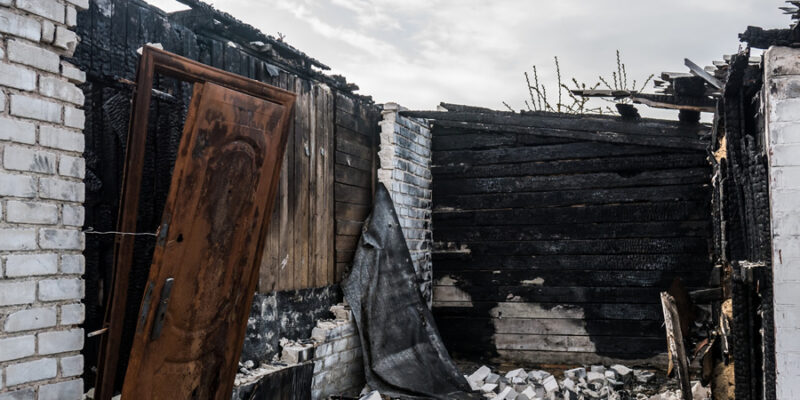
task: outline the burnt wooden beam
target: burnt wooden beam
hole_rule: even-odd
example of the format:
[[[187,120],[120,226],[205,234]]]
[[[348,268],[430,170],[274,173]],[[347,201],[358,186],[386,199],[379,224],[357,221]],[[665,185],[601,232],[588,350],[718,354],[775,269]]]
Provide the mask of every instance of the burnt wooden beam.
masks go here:
[[[607,131],[580,131],[549,129],[540,129],[522,126],[491,124],[473,122],[445,121],[434,121],[434,127],[439,126],[452,129],[466,129],[490,132],[507,132],[538,135],[549,137],[597,142],[617,143],[670,148],[704,150],[708,147],[706,142],[696,138],[661,136],[632,135]]]
[[[516,113],[496,111],[492,112],[456,112],[434,111],[400,111],[401,115],[405,116],[429,119],[440,121],[457,121],[469,123],[477,123],[558,129],[591,132],[606,131],[633,135],[652,136],[696,137],[707,132],[710,128],[702,125],[694,126],[685,126],[672,122],[653,119],[641,119],[634,121],[625,121],[617,117],[594,115],[570,115],[546,112],[525,112],[520,114]]]
[[[767,49],[772,46],[779,46],[796,47],[800,46],[800,39],[795,29],[764,29],[760,27],[752,26],[748,26],[745,32],[739,34],[739,40],[748,44],[750,48]]]
[[[652,107],[659,108],[681,110],[686,110],[700,112],[708,112],[712,113],[716,111],[716,101],[707,97],[678,96],[654,94],[643,94],[645,93],[632,96],[633,103],[642,104]]]
[[[704,79],[707,83],[718,89],[722,89],[722,83],[702,68],[687,58],[684,61],[685,65],[689,68],[692,73],[693,74]]]

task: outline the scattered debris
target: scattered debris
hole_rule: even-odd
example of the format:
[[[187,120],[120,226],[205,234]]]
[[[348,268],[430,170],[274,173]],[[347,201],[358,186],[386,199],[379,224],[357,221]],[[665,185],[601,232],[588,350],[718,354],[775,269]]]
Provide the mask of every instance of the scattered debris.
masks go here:
[[[521,368],[515,369],[504,374],[494,373],[488,366],[482,366],[470,375],[464,375],[472,387],[478,387],[484,398],[496,400],[543,400],[548,399],[583,400],[678,400],[682,398],[680,389],[674,388],[674,382],[658,382],[653,371],[631,368],[619,364],[608,367],[597,365],[570,369],[563,372],[563,378],[559,380],[554,373],[541,370],[533,370],[527,371]],[[691,394],[694,400],[703,400],[711,398],[710,390],[699,382],[694,382]]]

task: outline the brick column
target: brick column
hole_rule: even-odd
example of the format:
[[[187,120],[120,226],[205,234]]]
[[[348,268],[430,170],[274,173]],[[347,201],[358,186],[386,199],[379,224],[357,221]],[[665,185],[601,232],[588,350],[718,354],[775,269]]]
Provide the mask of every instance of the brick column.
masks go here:
[[[778,399],[800,399],[800,49],[772,47],[765,54],[765,65],[764,96],[769,164],[771,222],[772,233],[775,337],[777,379],[776,390]]]
[[[62,56],[71,56],[79,38],[69,29],[76,24],[76,8],[88,8],[88,0],[0,0],[0,400],[21,399],[81,399],[83,392],[83,359],[80,353],[84,342],[84,332],[79,326],[84,320],[84,308],[80,301],[84,295],[84,284],[81,276],[84,272],[83,245],[84,192],[83,125],[83,92],[75,85],[84,81],[85,75],[75,67],[61,60]]]
[[[431,215],[431,134],[427,124],[424,120],[400,116],[398,112],[403,108],[394,103],[386,103],[382,113],[380,141],[378,178],[387,188],[392,196],[411,255],[421,291],[430,308],[432,300],[432,275],[431,252],[432,238]]]

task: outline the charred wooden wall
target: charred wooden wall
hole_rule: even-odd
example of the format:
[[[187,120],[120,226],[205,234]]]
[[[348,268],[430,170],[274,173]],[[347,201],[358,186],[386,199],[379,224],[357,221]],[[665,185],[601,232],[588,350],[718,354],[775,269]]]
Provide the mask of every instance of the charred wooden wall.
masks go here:
[[[433,162],[434,314],[448,348],[458,356],[530,363],[574,363],[616,359],[651,360],[665,352],[659,296],[678,276],[690,289],[708,286],[711,267],[711,171],[707,156],[707,127],[649,120],[627,122],[615,118],[476,112],[429,114],[433,121]]]
[[[767,151],[762,103],[763,69],[761,65],[750,63],[749,50],[733,56],[729,64],[722,98],[718,107],[716,129],[714,133],[714,192],[713,201],[715,262],[725,270],[727,279],[724,285],[726,298],[730,299],[732,313],[722,318],[731,318],[729,354],[720,354],[725,362],[734,362],[735,398],[764,399],[776,399],[776,385],[771,229]]]
[[[244,358],[269,360],[278,349],[279,337],[308,338],[315,322],[309,316],[325,316],[329,307],[342,298],[335,285],[355,249],[354,230],[364,219],[372,201],[379,111],[370,99],[352,94],[353,86],[339,77],[330,77],[319,72],[320,63],[279,41],[270,42],[254,33],[251,27],[237,24],[206,6],[169,15],[139,0],[93,0],[89,9],[78,14],[77,32],[82,39],[72,62],[88,73],[83,89],[86,95],[86,226],[98,231],[113,231],[116,225],[132,87],[124,82],[134,80],[138,57],[136,49],[148,43],[159,43],[168,51],[298,93],[293,127],[282,168],[278,201],[273,214],[260,275],[259,291],[265,295],[257,297],[253,312],[258,323],[248,328]],[[159,225],[192,86],[157,77],[157,93],[151,106],[143,184],[138,217],[138,232],[154,232]],[[86,332],[101,328],[107,292],[110,285],[114,235],[86,235]],[[121,382],[134,329],[136,313],[149,270],[155,238],[140,235],[136,242],[136,259],[132,274],[120,371],[117,382]],[[98,338],[89,338],[84,349],[88,372],[97,358]],[[294,297],[302,298],[296,311],[292,301],[280,300]],[[295,313],[306,314],[310,318],[280,318]],[[273,340],[263,339],[267,330],[275,336]],[[94,380],[89,371],[86,382]],[[262,304],[278,305],[279,310]]]

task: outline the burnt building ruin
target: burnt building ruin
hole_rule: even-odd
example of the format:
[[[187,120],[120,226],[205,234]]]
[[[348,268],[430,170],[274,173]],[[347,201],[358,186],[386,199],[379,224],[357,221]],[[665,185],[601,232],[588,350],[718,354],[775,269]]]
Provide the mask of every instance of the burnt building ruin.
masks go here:
[[[800,37],[797,26],[772,31],[749,26],[740,37],[745,49],[704,69],[686,59],[687,72],[660,74],[657,94],[579,89],[573,95],[627,99],[636,105],[678,110],[676,121],[644,119],[634,113],[610,116],[501,111],[442,102],[437,111],[408,110],[395,103],[377,104],[319,60],[199,0],[178,0],[190,9],[169,14],[141,0],[0,0],[0,400],[113,398],[153,348],[141,345],[144,337],[152,344],[179,321],[175,304],[189,305],[186,320],[235,315],[228,306],[243,303],[245,317],[227,323],[243,331],[190,329],[214,350],[191,362],[228,363],[222,372],[195,367],[202,378],[174,390],[177,397],[253,399],[359,398],[369,382],[389,393],[418,393],[380,361],[394,357],[380,341],[424,343],[439,369],[425,390],[445,385],[453,398],[621,397],[661,376],[685,397],[706,386],[715,399],[791,399],[800,397],[798,330],[800,274],[794,271],[800,257],[796,196],[800,186],[800,90]],[[172,223],[186,198],[199,198],[197,209],[250,210],[245,225],[235,213],[208,212],[195,232],[207,229],[193,255],[212,248],[225,262],[251,250],[259,253],[219,271],[220,289],[231,296],[209,310],[210,298],[168,279],[204,273],[167,256],[164,249],[192,242],[192,218]],[[384,327],[394,316],[378,319],[382,291],[369,291],[351,310],[340,286],[354,263],[374,285],[396,282],[385,275],[370,275],[369,253],[406,247],[375,263],[402,269],[403,282],[407,300],[392,303],[405,325],[370,333],[371,322]],[[210,191],[173,193],[176,180],[196,190],[198,163],[228,172]],[[206,151],[226,149],[198,131],[238,137],[236,163],[226,164]],[[254,259],[259,260],[236,285],[220,277]],[[368,218],[380,197],[387,236]],[[264,233],[237,241],[236,254],[227,254],[234,233],[256,231]],[[183,272],[154,283],[152,276],[165,267]],[[274,156],[275,168],[251,166],[264,155]],[[120,247],[127,246],[129,271],[120,268]],[[147,71],[148,56],[170,61]],[[172,376],[147,366],[141,376]],[[379,287],[349,280],[351,290]],[[712,124],[700,123],[700,112],[713,116]],[[252,187],[271,188],[253,199]],[[797,19],[799,2],[785,9]],[[274,203],[264,214],[258,205]],[[396,365],[414,365],[403,357]]]

